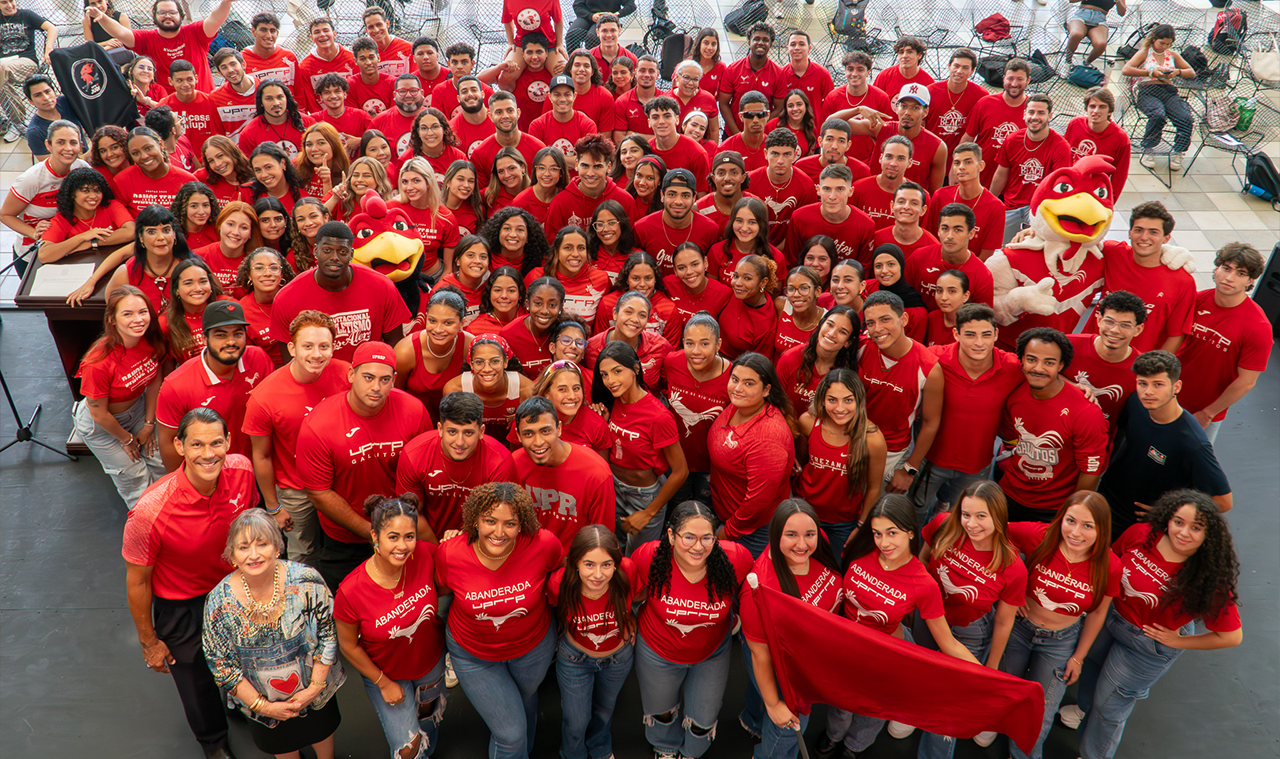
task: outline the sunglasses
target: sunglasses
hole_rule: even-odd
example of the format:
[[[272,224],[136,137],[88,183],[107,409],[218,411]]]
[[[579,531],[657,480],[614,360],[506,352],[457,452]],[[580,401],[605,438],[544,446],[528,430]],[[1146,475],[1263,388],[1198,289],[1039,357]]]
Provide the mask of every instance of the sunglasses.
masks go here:
[[[750,112],[744,111],[740,111],[739,115],[745,119],[762,119],[767,117],[768,113],[765,111],[754,111]]]

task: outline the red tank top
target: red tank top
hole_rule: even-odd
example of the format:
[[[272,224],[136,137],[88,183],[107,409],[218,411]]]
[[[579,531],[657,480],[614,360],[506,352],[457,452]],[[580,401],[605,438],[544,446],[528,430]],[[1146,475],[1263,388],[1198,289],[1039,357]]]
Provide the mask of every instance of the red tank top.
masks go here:
[[[507,395],[499,404],[491,405],[486,401],[484,405],[483,423],[486,434],[507,445],[506,438],[515,416],[516,409],[520,402],[520,374],[516,372],[506,371]],[[461,375],[462,379],[462,391],[475,393],[474,375],[470,372],[466,372]]]
[[[820,422],[814,426],[808,438],[809,459],[802,469],[797,485],[797,492],[813,506],[823,523],[839,523],[857,521],[862,511],[863,494],[855,494],[851,497],[846,496],[848,484],[847,469],[849,446],[835,447],[824,441]]]
[[[424,330],[417,330],[410,335],[413,340],[415,363],[406,382],[406,390],[421,401],[431,413],[433,417],[437,417],[439,405],[443,397],[443,388],[449,380],[462,374],[464,367],[465,354],[462,331],[458,334],[452,355],[446,368],[438,373],[432,373],[425,366],[422,354],[422,342]]]

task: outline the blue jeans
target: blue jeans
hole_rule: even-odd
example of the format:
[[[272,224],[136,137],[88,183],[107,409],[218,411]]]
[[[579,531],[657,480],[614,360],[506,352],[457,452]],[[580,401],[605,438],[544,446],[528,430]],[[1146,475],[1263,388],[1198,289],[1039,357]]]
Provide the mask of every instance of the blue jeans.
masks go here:
[[[1168,121],[1173,121],[1175,132],[1171,150],[1176,153],[1184,153],[1190,144],[1195,118],[1187,102],[1173,85],[1150,83],[1141,85],[1137,91],[1137,107],[1148,118],[1141,144],[1143,152],[1149,152],[1156,148],[1163,138],[1163,131]]]
[[[950,626],[953,636],[982,663],[985,663],[990,651],[995,614],[994,609],[967,626]],[[918,759],[951,759],[955,752],[956,738],[924,732],[917,753]],[[926,622],[917,613],[913,629],[915,637],[920,645],[935,650],[939,650]]]
[[[404,691],[405,697],[398,705],[390,705],[384,699],[379,688],[369,678],[362,676],[366,691],[377,714],[390,749],[391,759],[400,759],[400,751],[409,746],[415,738],[421,737],[417,757],[431,756],[437,746],[438,724],[442,718],[447,700],[447,692],[443,680],[445,664],[443,655],[428,674],[416,680],[396,680]],[[433,704],[427,713],[419,713],[420,706]]]
[[[828,708],[826,735],[835,744],[843,743],[846,748],[855,753],[863,751],[870,747],[886,723],[886,720],[853,713],[832,706]],[[903,633],[903,639],[909,642],[914,642],[911,630],[901,628]]]
[[[730,636],[726,635],[725,639],[710,656],[701,662],[689,665],[671,662],[650,648],[641,635],[637,636],[635,663],[640,688],[646,739],[656,749],[676,752],[689,759],[697,759],[707,751],[715,737],[715,730],[730,668]],[[684,717],[680,719],[682,702]]]
[[[634,646],[628,643],[610,656],[598,658],[590,656],[570,642],[568,636],[562,636],[558,646],[556,672],[562,703],[562,736],[560,756],[564,759],[604,759],[612,755],[611,723],[617,698],[632,668],[634,657]]]
[[[666,480],[666,475],[661,475],[653,485],[645,487],[632,486],[622,482],[615,476],[613,480],[616,499],[616,515],[617,523],[615,530],[623,544],[625,555],[630,556],[641,544],[660,538],[666,521],[667,505],[663,506],[648,524],[637,534],[628,534],[621,526],[623,519],[646,508],[658,494]]]
[[[1030,216],[1029,205],[1005,210],[1005,222],[1003,242],[1007,244],[1025,225],[1029,225]]]
[[[856,527],[856,521],[837,523],[823,522],[820,526],[826,534],[838,564],[842,555],[845,543]],[[843,564],[840,569],[844,569]]]
[[[1066,688],[1065,669],[1078,644],[1083,618],[1061,630],[1047,630],[1020,616],[1015,618],[1000,666],[1000,671],[1042,684],[1045,700],[1044,718],[1037,741],[1031,753],[1024,753],[1011,741],[1009,748],[1012,759],[1040,759],[1043,744],[1052,726],[1054,717]]]
[[[747,639],[742,637],[743,658],[749,680],[749,688],[746,694],[744,710],[740,715],[743,724],[761,740],[754,748],[753,759],[796,759],[799,749],[798,742],[807,727],[809,720],[809,714],[799,715],[800,731],[778,727],[768,716],[755,676],[751,651]]]
[[[944,468],[934,465],[926,459],[908,492],[916,507],[918,524],[923,528],[937,513],[950,510],[959,494],[971,483],[989,478],[990,464],[986,465],[978,472],[972,474]]]
[[[556,633],[552,623],[538,645],[524,655],[508,661],[489,661],[476,657],[457,643],[449,631],[446,635],[446,645],[453,662],[455,673],[464,692],[491,731],[489,759],[527,759],[534,741],[537,712],[537,691],[555,655]]]
[[[769,535],[769,525],[766,523],[755,531],[747,534],[731,538],[733,541],[738,543],[748,550],[754,559],[758,558],[768,547]]]
[[[1138,700],[1148,698],[1150,688],[1163,676],[1183,652],[1164,645],[1144,635],[1141,629],[1128,622],[1112,607],[1083,667],[1080,688],[1080,708],[1087,713],[1081,728],[1080,751],[1082,759],[1111,759],[1119,746],[1127,719]],[[1194,623],[1189,623],[1180,630],[1185,635],[1194,633]]]

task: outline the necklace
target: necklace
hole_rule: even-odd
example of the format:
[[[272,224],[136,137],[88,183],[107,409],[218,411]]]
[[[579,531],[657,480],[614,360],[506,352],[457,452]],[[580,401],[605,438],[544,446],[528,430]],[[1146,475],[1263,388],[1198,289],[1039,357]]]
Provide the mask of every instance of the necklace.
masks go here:
[[[1024,131],[1024,152],[1031,153],[1036,152],[1043,147],[1045,142],[1047,142],[1047,139],[1038,141],[1041,143],[1034,150],[1027,147],[1027,137],[1029,133]]]
[[[951,89],[949,85],[946,90],[949,102],[949,110],[954,110],[958,100],[964,96],[967,90],[967,87],[963,88],[956,98],[951,98]]]
[[[426,346],[429,353],[436,358],[446,358],[452,355],[455,351],[457,347],[457,340],[456,337],[449,349],[444,354],[437,354],[432,347],[429,334],[424,333],[424,343]]]
[[[771,178],[768,171],[765,173],[766,179],[775,192],[781,192],[790,184],[790,178],[781,185],[775,184]]]
[[[865,100],[871,91],[869,86],[862,96],[855,102],[851,99],[847,85],[845,95],[845,96],[850,108],[858,108]]]
[[[266,617],[277,604],[280,596],[279,563],[277,562],[274,567],[273,580],[273,592],[270,602],[265,603],[255,600],[243,571],[240,572],[242,586],[248,601],[248,607],[250,616]]]

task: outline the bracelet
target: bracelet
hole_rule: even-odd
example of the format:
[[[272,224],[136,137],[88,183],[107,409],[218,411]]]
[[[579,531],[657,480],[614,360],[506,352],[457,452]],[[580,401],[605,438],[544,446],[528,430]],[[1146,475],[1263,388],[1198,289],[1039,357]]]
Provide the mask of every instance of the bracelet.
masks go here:
[[[259,710],[266,700],[265,696],[259,693],[257,699],[249,706],[249,710],[253,713],[259,713]]]
[[[129,440],[122,443],[123,447],[128,447],[134,444],[135,438],[131,433]]]
[[[144,422],[143,427],[147,427],[149,426],[153,427],[157,424],[155,420],[148,420]]]
[[[273,510],[264,509],[265,513],[273,516],[279,513],[282,507],[283,506],[278,506]]]
[[[379,677],[375,680],[373,684],[376,686],[383,678],[385,674],[385,672],[380,671]]]
[[[1082,662],[1078,659],[1075,657],[1069,657],[1069,661],[1074,661],[1082,666]]]

